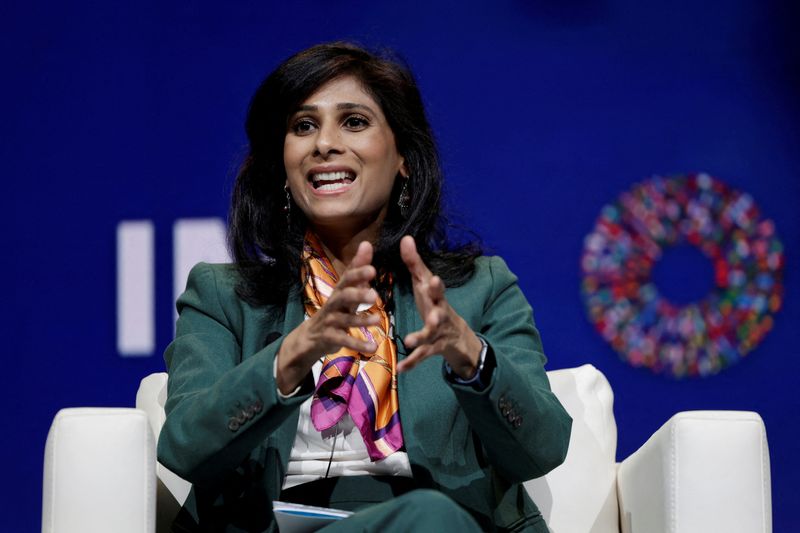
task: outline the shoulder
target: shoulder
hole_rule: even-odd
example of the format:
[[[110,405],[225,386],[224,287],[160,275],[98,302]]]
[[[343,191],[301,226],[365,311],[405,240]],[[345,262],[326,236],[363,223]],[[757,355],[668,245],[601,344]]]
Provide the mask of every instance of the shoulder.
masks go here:
[[[215,293],[220,300],[236,297],[236,288],[240,280],[240,276],[234,264],[228,263],[213,264],[201,262],[195,265],[189,273],[186,285],[186,291],[197,291],[202,294]]]
[[[302,301],[294,292],[281,302],[273,304],[252,304],[239,295],[238,289],[242,276],[237,265],[229,263],[214,264],[206,263],[199,263],[190,270],[185,290],[178,299],[176,306],[180,317],[184,312],[196,310],[213,318],[235,333],[241,342],[247,344],[247,331],[260,336],[264,327],[271,331],[280,326],[288,313],[295,319],[298,307],[302,318]]]
[[[475,262],[475,273],[465,286],[476,286],[503,287],[517,282],[517,277],[511,272],[503,258],[499,256],[479,256]]]
[[[178,301],[178,312],[183,305],[199,305],[205,308],[217,308],[227,316],[236,316],[246,312],[251,307],[245,301],[240,298],[237,292],[237,287],[240,282],[241,277],[235,265],[230,263],[213,264],[201,262],[195,265],[191,270],[188,276],[185,290]]]
[[[200,262],[195,265],[190,271],[188,276],[187,285],[197,284],[230,287],[235,287],[240,278],[235,265],[231,263],[218,263],[214,264],[210,263]]]
[[[475,259],[475,270],[471,278],[465,283],[457,287],[447,288],[448,300],[455,307],[488,306],[498,295],[511,286],[517,285],[517,277],[511,272],[503,259],[498,256],[481,256]]]

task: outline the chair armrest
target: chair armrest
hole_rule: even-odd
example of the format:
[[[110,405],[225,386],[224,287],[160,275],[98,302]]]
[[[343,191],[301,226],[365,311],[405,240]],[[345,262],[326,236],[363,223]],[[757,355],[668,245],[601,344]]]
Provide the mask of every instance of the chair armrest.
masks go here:
[[[693,411],[676,414],[637,451],[621,463],[618,472],[618,491],[622,532],[706,533],[713,531],[770,533],[772,528],[769,455],[764,424],[759,415],[752,412],[724,411]]]
[[[155,463],[155,443],[144,411],[122,408],[71,408],[59,411],[53,421],[46,441],[43,485],[42,533],[90,533],[94,532],[151,533],[155,532]]]

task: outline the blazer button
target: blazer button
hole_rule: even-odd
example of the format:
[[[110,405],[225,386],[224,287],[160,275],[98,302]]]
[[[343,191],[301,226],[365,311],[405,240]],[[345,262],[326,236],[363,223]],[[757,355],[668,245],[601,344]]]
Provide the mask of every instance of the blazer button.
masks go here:
[[[242,410],[235,418],[237,422],[238,422],[240,426],[244,424],[248,419],[244,410]]]
[[[230,431],[235,432],[240,428],[240,425],[236,418],[231,418],[230,420],[229,418],[228,426],[227,426]]]
[[[243,412],[248,420],[253,418],[254,414],[254,410],[252,405],[244,409]]]
[[[513,427],[516,429],[520,427],[522,425],[523,419],[521,416],[519,416],[514,420],[513,425]]]
[[[261,412],[263,408],[263,406],[262,402],[257,400],[252,405],[253,412],[257,414]]]

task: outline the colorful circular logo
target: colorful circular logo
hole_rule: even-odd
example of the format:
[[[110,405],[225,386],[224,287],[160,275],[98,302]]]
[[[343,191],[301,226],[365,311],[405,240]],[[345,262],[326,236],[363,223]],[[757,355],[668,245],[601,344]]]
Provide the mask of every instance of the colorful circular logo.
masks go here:
[[[782,305],[784,256],[782,244],[776,236],[773,221],[762,218],[751,196],[731,188],[707,174],[693,174],[683,176],[655,177],[633,186],[614,202],[603,207],[592,232],[586,236],[581,264],[583,274],[582,293],[589,317],[597,330],[630,365],[677,377],[712,375],[732,365],[755,348],[773,326],[773,315]],[[712,263],[714,272],[714,288],[698,301],[679,306],[663,296],[651,278],[652,269],[667,248],[684,243],[697,246]]]

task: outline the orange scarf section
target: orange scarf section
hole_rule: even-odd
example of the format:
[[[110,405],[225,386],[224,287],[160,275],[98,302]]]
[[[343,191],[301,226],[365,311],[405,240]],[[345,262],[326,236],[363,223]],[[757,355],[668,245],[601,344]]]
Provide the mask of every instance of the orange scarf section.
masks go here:
[[[382,301],[379,297],[377,302],[368,309],[359,312],[380,316],[380,323],[376,326],[348,328],[348,335],[362,340],[375,342],[377,349],[374,353],[361,353],[348,348],[342,348],[334,354],[325,354],[322,370],[312,402],[312,421],[316,429],[320,431],[333,427],[348,412],[361,434],[372,461],[383,459],[403,446],[402,430],[400,425],[396,367],[397,363],[396,345],[390,335],[390,318]],[[316,235],[308,231],[304,241],[302,278],[304,283],[305,309],[308,316],[313,316],[325,303],[338,283],[339,278]]]

